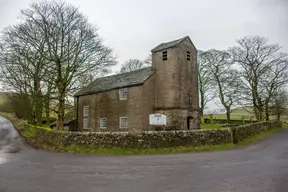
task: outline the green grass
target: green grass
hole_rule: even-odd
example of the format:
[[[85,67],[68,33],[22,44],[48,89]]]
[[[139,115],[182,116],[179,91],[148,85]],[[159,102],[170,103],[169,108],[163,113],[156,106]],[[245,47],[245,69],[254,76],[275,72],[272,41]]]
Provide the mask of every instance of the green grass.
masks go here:
[[[109,155],[140,155],[163,154],[170,154],[183,153],[194,152],[213,151],[217,151],[234,149],[234,148],[253,143],[254,142],[264,138],[272,134],[285,129],[286,128],[273,128],[275,129],[268,130],[257,135],[251,136],[251,137],[244,140],[237,144],[230,143],[218,145],[208,145],[196,147],[190,146],[183,146],[172,148],[147,149],[134,149],[112,148],[95,148],[80,146],[67,146],[65,147],[59,151],[66,152],[77,154],[79,153],[82,154],[86,154]]]
[[[200,125],[201,129],[217,129],[222,128],[220,127],[224,124],[202,124]]]
[[[50,124],[46,123],[47,124],[43,124],[42,127],[45,128],[50,128]]]
[[[22,133],[21,132],[22,136],[29,138],[32,137],[35,137],[36,133],[36,129],[41,129],[49,132],[51,131],[55,131],[49,128],[41,127],[33,125],[27,123],[23,123],[27,126],[29,126],[29,128],[25,128],[23,132]]]
[[[5,102],[5,98],[0,97],[0,105],[4,104]]]
[[[7,99],[8,95],[7,93],[1,92],[0,93],[0,105],[4,104]]]
[[[231,113],[231,120],[242,120],[242,116],[254,116],[250,114],[240,114],[236,113],[236,114]],[[226,120],[227,118],[225,114],[213,114],[214,119],[222,120]],[[245,120],[250,120],[250,118],[245,118]],[[210,117],[205,117],[208,118]]]

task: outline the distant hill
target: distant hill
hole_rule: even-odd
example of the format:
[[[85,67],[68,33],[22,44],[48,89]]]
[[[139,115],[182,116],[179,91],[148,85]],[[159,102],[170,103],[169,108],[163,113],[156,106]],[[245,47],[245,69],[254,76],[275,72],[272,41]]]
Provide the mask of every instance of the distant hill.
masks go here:
[[[236,116],[236,114],[243,115],[252,115],[253,117],[254,113],[253,110],[253,106],[246,106],[244,107],[238,107],[231,110],[231,113],[235,114]]]

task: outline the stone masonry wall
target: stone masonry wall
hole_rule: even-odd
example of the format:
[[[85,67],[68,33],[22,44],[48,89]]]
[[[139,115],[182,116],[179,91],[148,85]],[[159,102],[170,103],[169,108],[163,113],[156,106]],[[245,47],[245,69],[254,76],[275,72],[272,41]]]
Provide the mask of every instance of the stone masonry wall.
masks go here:
[[[267,130],[278,127],[282,127],[282,123],[278,121],[274,121],[276,122],[264,122],[251,124],[239,126],[238,127],[230,128],[232,136],[233,143],[237,143],[249,137],[260,133]]]
[[[233,142],[236,143],[248,137],[269,129],[282,126],[280,122],[266,122],[263,123],[248,125],[236,128],[203,130],[181,131],[164,131],[130,132],[60,132],[44,129],[34,127],[26,124],[25,127],[25,134],[30,136],[26,139],[31,143],[53,147],[54,145],[57,149],[67,146],[84,146],[94,148],[161,148],[185,146],[192,146],[215,145],[229,143]]]

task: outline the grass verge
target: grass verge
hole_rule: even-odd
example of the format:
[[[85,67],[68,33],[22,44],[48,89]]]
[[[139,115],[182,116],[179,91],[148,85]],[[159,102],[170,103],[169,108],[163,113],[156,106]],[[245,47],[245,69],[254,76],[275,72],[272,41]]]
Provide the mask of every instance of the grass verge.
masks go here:
[[[223,124],[202,124],[200,125],[201,129],[220,129]]]

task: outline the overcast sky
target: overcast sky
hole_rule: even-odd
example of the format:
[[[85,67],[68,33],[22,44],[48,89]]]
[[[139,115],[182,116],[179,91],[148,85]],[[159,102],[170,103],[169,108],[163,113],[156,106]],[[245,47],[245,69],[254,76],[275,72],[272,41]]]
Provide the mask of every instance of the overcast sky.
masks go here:
[[[194,43],[196,48],[204,50],[212,48],[219,49],[226,49],[235,44],[235,40],[247,35],[257,35],[268,37],[271,43],[278,43],[283,47],[283,51],[288,52],[288,15],[287,11],[288,7],[288,0],[176,0],[89,0],[68,0],[66,1],[80,7],[80,11],[86,15],[92,23],[99,27],[99,32],[105,41],[105,44],[113,48],[118,56],[119,65],[130,58],[143,59],[149,55],[151,49],[160,43],[180,38],[188,35]],[[0,0],[0,30],[9,25],[17,23],[17,18],[21,9],[27,8],[31,2],[37,2],[37,0]]]

